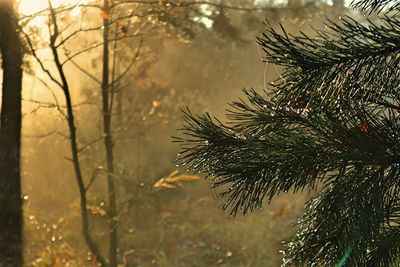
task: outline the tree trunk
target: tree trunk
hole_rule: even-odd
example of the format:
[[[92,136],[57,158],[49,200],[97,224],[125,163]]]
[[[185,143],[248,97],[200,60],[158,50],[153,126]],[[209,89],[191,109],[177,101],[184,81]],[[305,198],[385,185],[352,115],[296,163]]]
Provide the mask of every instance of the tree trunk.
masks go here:
[[[70,138],[70,142],[72,158],[75,174],[79,190],[80,200],[80,207],[82,223],[82,232],[86,243],[92,253],[93,253],[96,260],[102,267],[106,267],[108,266],[106,261],[99,249],[96,243],[91,236],[89,220],[87,208],[87,189],[85,186],[80,163],[76,127],[72,102],[68,80],[63,68],[63,64],[61,62],[56,45],[56,41],[59,35],[56,13],[51,4],[51,0],[48,0],[48,3],[52,21],[53,31],[50,35],[50,49],[51,49],[56,67],[61,79],[61,83],[60,85],[64,93],[67,111],[67,119]]]
[[[0,203],[1,207],[0,220],[0,266],[22,266],[23,261],[22,250],[22,232],[23,224],[20,171],[21,123],[21,100],[22,78],[22,49],[18,32],[17,19],[14,12],[14,1],[10,0],[0,0],[0,47],[2,58],[3,77],[2,100],[0,122]]]
[[[106,155],[108,191],[108,201],[109,209],[108,207],[109,241],[109,267],[117,267],[117,250],[118,246],[117,227],[117,218],[116,195],[114,171],[113,143],[112,139],[111,126],[110,94],[109,73],[110,72],[109,65],[109,49],[110,11],[109,0],[104,0],[103,13],[104,11],[103,22],[104,29],[103,30],[103,61],[102,84],[102,101],[103,123],[103,129],[104,143]]]

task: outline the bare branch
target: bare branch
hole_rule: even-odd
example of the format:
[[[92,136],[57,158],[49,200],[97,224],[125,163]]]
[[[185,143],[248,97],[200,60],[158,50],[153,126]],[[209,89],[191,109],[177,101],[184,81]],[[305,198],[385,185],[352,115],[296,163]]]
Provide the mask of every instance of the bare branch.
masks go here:
[[[62,61],[62,65],[64,65],[69,61],[82,54],[89,51],[97,48],[103,45],[105,43],[103,42],[98,42],[100,43],[95,43],[95,44],[79,51],[71,55],[68,55],[68,51],[67,54],[68,58],[63,62]],[[124,39],[135,38],[141,37],[144,35],[142,34],[134,34],[130,35],[127,35],[125,36],[112,39],[109,39],[109,41],[116,41]]]
[[[75,125],[74,113],[70,91],[68,80],[63,68],[63,64],[61,63],[56,45],[56,41],[59,35],[59,34],[55,10],[52,7],[51,0],[48,0],[48,3],[51,16],[51,21],[53,28],[53,34],[50,30],[50,47],[53,55],[54,61],[61,79],[62,87],[64,93],[67,109],[67,120],[69,132],[69,137],[71,149],[72,162],[74,167],[75,175],[78,186],[80,197],[80,207],[82,223],[82,231],[86,244],[94,255],[97,261],[103,266],[108,266],[107,262],[103,256],[96,243],[92,238],[90,231],[90,227],[87,209],[87,199],[84,180],[83,178],[79,156],[77,141],[76,124]],[[50,22],[49,27],[50,29]]]
[[[102,135],[101,137],[99,137],[95,139],[84,145],[78,149],[79,153],[80,153],[87,149],[91,146],[103,140],[103,139]]]
[[[66,6],[61,6],[56,8],[52,7],[53,10],[56,15],[59,15],[65,12],[68,12],[72,10],[77,7],[86,8],[93,8],[100,9],[101,11],[102,7],[101,6],[93,4],[83,4],[79,3],[79,4],[70,5]],[[21,21],[34,18],[38,16],[48,16],[49,14],[49,8],[45,8],[33,14],[27,15],[20,15],[18,19],[20,21]]]
[[[39,57],[36,52],[36,51],[28,34],[21,28],[20,29],[26,40],[33,57],[34,57],[36,61],[39,65],[43,72],[45,72],[50,79],[58,86],[62,89],[63,87],[61,82],[57,80],[49,70],[45,67],[43,62]]]
[[[75,60],[71,59],[67,56],[67,57],[72,64],[79,70],[88,77],[98,84],[101,84],[101,81],[99,80],[93,75],[74,61]]]
[[[27,74],[36,79],[45,86],[46,90],[47,88],[48,90],[52,96],[57,106],[60,106],[58,99],[52,88],[48,84],[45,80],[41,78],[36,75],[30,74],[32,73],[24,72]]]
[[[96,31],[101,29],[102,27],[103,26],[99,26],[90,28],[83,28],[82,26],[77,30],[67,35],[66,37],[62,38],[62,41],[54,46],[58,47],[57,48],[64,44],[69,40],[78,34],[84,32]]]
[[[86,193],[90,188],[97,177],[99,172],[102,171],[104,171],[102,167],[97,167],[93,172],[89,181],[86,187],[85,188]]]
[[[132,59],[128,66],[125,68],[124,72],[117,77],[113,82],[112,80],[112,84],[117,84],[130,70],[139,57],[143,43],[143,36],[140,40],[139,44],[134,57]]]
[[[274,10],[278,9],[278,8],[264,7],[252,7],[238,6],[228,5],[220,3],[216,3],[208,1],[185,1],[187,2],[178,1],[164,0],[162,5],[168,5],[172,7],[186,7],[200,5],[206,5],[213,6],[219,8],[235,10],[240,11],[257,11]],[[160,4],[160,0],[148,0],[150,1],[142,0],[123,0],[125,1],[114,3],[112,7],[112,8],[123,5],[130,4],[136,4],[151,5]],[[279,9],[279,10],[286,9],[290,9],[288,8],[279,8]]]
[[[62,137],[67,140],[69,139],[69,136],[67,136],[64,134],[56,130],[52,131],[47,133],[35,135],[22,135],[23,137],[28,138],[32,138],[36,139],[37,138],[39,139],[48,137],[53,135],[57,135]]]

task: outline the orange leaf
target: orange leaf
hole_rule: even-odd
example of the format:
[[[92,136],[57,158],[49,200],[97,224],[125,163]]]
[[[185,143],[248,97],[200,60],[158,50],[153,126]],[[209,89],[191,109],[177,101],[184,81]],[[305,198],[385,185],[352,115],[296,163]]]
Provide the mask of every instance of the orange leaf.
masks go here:
[[[357,126],[358,129],[362,132],[366,134],[368,134],[370,131],[370,125],[368,123],[364,122],[358,125]]]
[[[127,24],[123,21],[118,21],[117,26],[118,24],[118,27],[122,32],[126,34],[128,32],[128,28]]]
[[[106,20],[110,19],[111,15],[109,12],[103,11],[101,13],[101,17],[105,20]]]

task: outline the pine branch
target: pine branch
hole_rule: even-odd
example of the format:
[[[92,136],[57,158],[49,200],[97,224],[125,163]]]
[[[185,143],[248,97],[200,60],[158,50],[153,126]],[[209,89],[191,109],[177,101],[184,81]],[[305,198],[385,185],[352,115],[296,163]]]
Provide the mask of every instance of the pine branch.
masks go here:
[[[345,173],[337,177],[322,190],[320,194],[309,203],[305,215],[300,223],[301,227],[299,233],[292,242],[287,244],[286,259],[286,264],[302,262],[309,266],[317,263],[323,266],[344,266],[340,262],[346,262],[346,266],[378,266],[376,265],[365,265],[370,254],[370,248],[375,246],[375,241],[382,238],[382,229],[388,221],[393,204],[387,196],[394,192],[398,194],[400,189],[396,182],[398,172],[394,175],[385,175],[384,168],[380,166],[353,166],[346,169]],[[381,184],[387,179],[390,183]]]
[[[322,188],[317,196],[308,203],[305,214],[300,221],[298,234],[286,246],[284,266],[399,266],[400,248],[398,241],[400,222],[400,186],[398,182],[400,161],[400,91],[400,16],[382,17],[378,23],[369,22],[366,26],[348,17],[340,25],[331,21],[328,25],[329,31],[317,32],[317,38],[312,38],[304,34],[299,37],[288,35],[284,29],[281,35],[271,27],[258,41],[266,53],[266,61],[283,66],[284,70],[280,81],[274,84],[272,93],[265,97],[252,90],[245,91],[247,99],[233,102],[227,115],[228,121],[225,125],[208,114],[198,116],[186,111],[184,115],[185,125],[182,131],[185,137],[176,139],[183,144],[179,162],[190,171],[205,173],[213,182],[213,187],[223,187],[222,197],[226,199],[225,209],[230,209],[232,216],[239,212],[246,213],[262,206],[264,199],[271,201],[274,197],[283,192]],[[363,8],[388,13],[396,3],[385,9],[381,9],[387,2],[364,0],[358,4]]]
[[[213,120],[210,115],[196,116],[187,111],[184,116],[186,124],[183,130],[185,138],[177,140],[182,142],[183,150],[180,156],[181,163],[191,171],[202,172],[213,178],[213,186],[228,187],[222,195],[228,200],[224,208],[230,208],[233,215],[240,211],[245,213],[261,206],[263,198],[270,200],[280,192],[303,190],[305,188],[314,188],[318,181],[325,181],[330,176],[348,165],[383,166],[399,162],[400,147],[395,146],[400,140],[393,133],[400,130],[400,122],[392,113],[371,107],[367,110],[353,109],[352,113],[344,112],[335,116],[328,111],[324,113],[301,113],[289,108],[275,108],[272,104],[254,92],[248,91],[250,105],[241,101],[231,104],[234,109],[229,115],[230,121],[229,126]]]
[[[399,79],[400,53],[400,18],[392,17],[385,17],[380,20],[381,25],[375,24],[370,21],[368,26],[363,25],[348,17],[339,25],[331,21],[327,25],[329,32],[317,32],[317,38],[312,38],[304,34],[300,37],[290,36],[284,30],[281,35],[270,26],[267,32],[258,40],[266,53],[266,61],[286,67],[280,80],[273,87],[280,105],[286,105],[322,109],[335,106],[340,106],[342,102],[350,98],[362,104],[371,102],[376,103],[388,98],[394,100],[399,99],[399,93],[397,89],[400,84]]]
[[[381,12],[387,13],[387,14],[392,12],[397,13],[398,13],[400,6],[400,2],[398,1],[386,0],[353,0],[351,3],[351,7],[358,9],[369,14],[374,13],[372,12],[379,13],[383,13]]]
[[[292,241],[287,244],[285,264],[289,266],[298,264],[332,266],[344,261],[351,266],[364,266],[365,262],[380,261],[387,231],[400,223],[399,212],[400,203],[398,197],[400,190],[398,183],[400,156],[400,138],[397,134],[400,129],[400,119],[392,107],[370,106],[361,108],[357,105],[346,107],[346,112],[333,113],[331,109],[324,112],[301,111],[286,107],[281,109],[254,91],[245,91],[249,101],[238,101],[231,104],[232,109],[229,113],[229,126],[224,125],[207,114],[200,116],[193,115],[187,110],[184,115],[186,125],[183,130],[186,137],[178,140],[182,142],[183,150],[180,156],[181,165],[186,166],[190,171],[202,172],[212,179],[214,187],[222,187],[225,191],[220,195],[226,199],[225,209],[230,209],[232,215],[242,212],[244,214],[262,206],[264,198],[270,200],[281,192],[315,189],[318,184],[323,184],[323,190],[308,205],[305,216],[299,223],[300,231]],[[397,253],[394,247],[392,252]]]
[[[399,243],[400,230],[399,226],[393,226],[383,232],[377,241],[373,245],[368,256],[368,260],[366,262],[366,266],[387,267],[385,266],[399,267],[400,265],[399,257],[400,253],[400,241]]]

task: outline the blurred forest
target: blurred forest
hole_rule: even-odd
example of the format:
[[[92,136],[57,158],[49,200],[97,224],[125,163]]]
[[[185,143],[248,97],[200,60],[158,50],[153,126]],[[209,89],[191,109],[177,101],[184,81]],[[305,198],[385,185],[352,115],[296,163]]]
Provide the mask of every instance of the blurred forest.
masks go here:
[[[260,35],[266,22],[278,27],[281,22],[289,32],[312,32],[312,28],[319,28],[327,17],[335,21],[349,11],[342,0],[327,1],[297,0],[282,1],[242,0],[195,1],[187,0],[107,1],[55,1],[19,0],[19,22],[24,51],[22,154],[22,186],[24,205],[24,266],[31,266],[242,266],[280,266],[282,241],[294,232],[293,223],[302,214],[307,195],[284,195],[251,215],[232,218],[220,210],[223,202],[207,180],[178,168],[175,160],[180,149],[171,136],[179,136],[181,110],[189,106],[192,112],[209,112],[217,116],[224,114],[228,107],[225,103],[240,96],[242,87],[264,90],[267,83],[279,79],[280,69],[263,61],[263,52],[257,45],[256,36]]]

